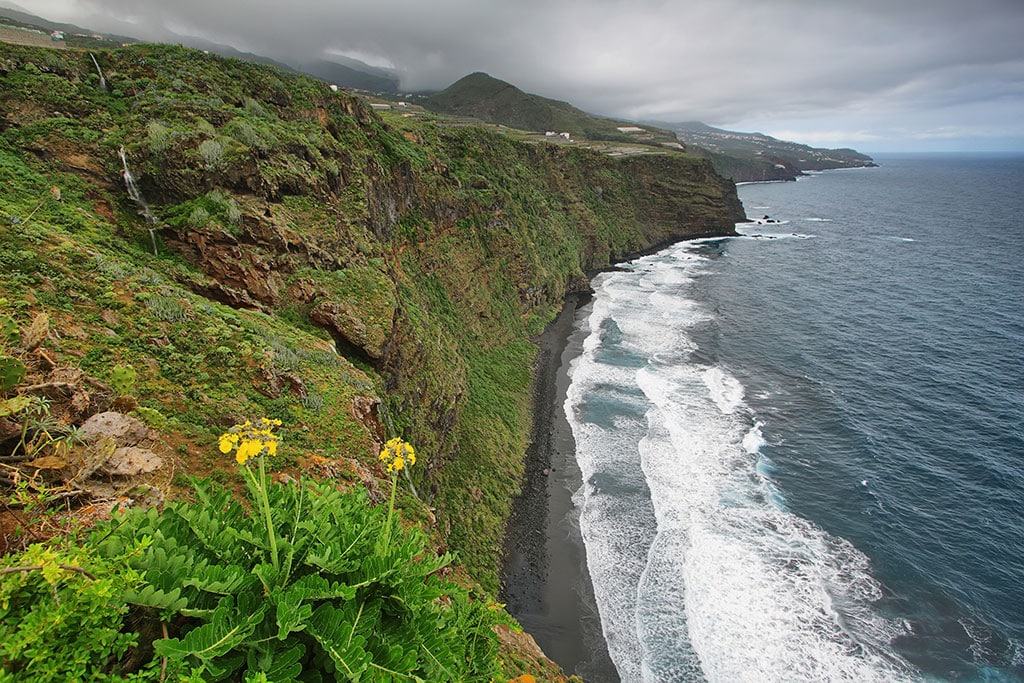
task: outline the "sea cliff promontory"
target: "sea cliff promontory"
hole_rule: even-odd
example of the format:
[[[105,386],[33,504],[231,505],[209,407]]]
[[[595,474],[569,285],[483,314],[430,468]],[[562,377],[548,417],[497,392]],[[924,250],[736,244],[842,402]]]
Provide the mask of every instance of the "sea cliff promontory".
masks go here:
[[[7,317],[22,327],[46,314],[46,372],[65,367],[109,386],[116,368],[132,368],[132,404],[149,420],[152,446],[165,464],[149,477],[167,496],[186,495],[181,473],[232,479],[215,457],[216,434],[252,415],[281,420],[294,455],[277,464],[279,480],[309,476],[359,483],[382,502],[388,487],[375,455],[385,439],[398,435],[415,444],[421,462],[403,476],[397,503],[406,520],[429,528],[440,545],[457,552],[469,575],[493,595],[496,588],[504,523],[521,478],[530,422],[532,340],[558,312],[567,291],[587,287],[585,274],[660,244],[700,236],[730,234],[743,213],[733,184],[717,175],[707,160],[674,151],[617,158],[587,149],[526,142],[484,127],[376,113],[363,101],[313,79],[180,47],[141,44],[96,53],[0,45],[0,217],[0,292]],[[76,426],[107,405],[55,398],[65,425]]]

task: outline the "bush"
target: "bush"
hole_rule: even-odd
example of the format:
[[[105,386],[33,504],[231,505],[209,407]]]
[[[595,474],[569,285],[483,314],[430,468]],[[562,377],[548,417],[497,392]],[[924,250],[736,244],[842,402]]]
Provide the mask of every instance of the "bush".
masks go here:
[[[421,530],[403,528],[393,510],[398,471],[415,463],[413,447],[394,438],[380,454],[391,475],[391,503],[386,509],[369,505],[365,488],[342,492],[329,483],[268,484],[264,460],[277,454],[276,420],[234,426],[220,438],[220,451],[234,454],[248,488],[248,506],[214,483],[195,482],[195,502],[172,501],[164,510],[132,508],[98,524],[84,545],[64,552],[37,545],[9,562],[0,591],[0,683],[78,681],[272,681],[276,683],[322,680],[385,681],[503,681],[494,624],[511,622],[497,606],[440,575],[452,557],[434,553]],[[131,632],[128,622],[146,636]]]
[[[205,227],[210,218],[209,212],[201,206],[196,206],[189,214],[187,222],[190,226],[198,228]]]
[[[155,154],[162,154],[169,147],[172,136],[172,130],[161,123],[157,121],[151,121],[147,127],[147,134],[150,151]]]
[[[199,146],[199,151],[204,161],[209,169],[213,170],[217,169],[221,165],[223,158],[223,149],[220,143],[214,140],[204,140]]]
[[[390,680],[392,675],[430,680],[487,681],[500,674],[495,637],[490,627],[498,618],[484,603],[471,599],[466,590],[435,575],[451,559],[426,552],[425,537],[416,531],[394,534],[386,548],[378,543],[385,511],[368,506],[364,490],[341,494],[331,484],[270,485],[266,493],[280,557],[275,569],[258,500],[247,510],[224,491],[209,485],[197,485],[197,503],[173,503],[163,512],[132,510],[98,532],[103,554],[114,558],[152,538],[152,544],[131,563],[145,580],[126,594],[127,601],[153,611],[163,620],[180,625],[173,637],[154,642],[156,653],[206,679],[249,677],[261,672],[277,683],[298,680],[303,672],[317,671],[344,679]]]
[[[140,672],[127,678],[121,675],[122,662],[138,639],[138,634],[123,632],[122,627],[128,609],[121,592],[135,586],[140,580],[139,574],[127,569],[118,556],[105,561],[86,548],[59,550],[35,544],[19,556],[6,558],[5,574],[0,585],[0,682],[65,683],[69,681],[156,681],[158,672]]]

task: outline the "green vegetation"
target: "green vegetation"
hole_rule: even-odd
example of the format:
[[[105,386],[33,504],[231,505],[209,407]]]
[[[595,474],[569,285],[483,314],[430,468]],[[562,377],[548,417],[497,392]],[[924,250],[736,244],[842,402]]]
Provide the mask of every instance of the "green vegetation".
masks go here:
[[[268,465],[277,479],[321,478],[367,490],[364,499],[338,503],[352,528],[367,528],[392,487],[394,516],[420,524],[435,545],[447,545],[483,592],[495,594],[504,522],[520,481],[530,416],[532,341],[560,307],[567,288],[585,286],[585,273],[660,244],[697,235],[729,233],[742,212],[733,186],[716,175],[707,161],[677,152],[620,159],[589,150],[523,142],[481,127],[376,115],[361,101],[306,77],[173,46],[136,45],[94,53],[108,79],[102,90],[89,53],[0,46],[0,328],[0,356],[12,359],[0,397],[13,415],[52,398],[47,425],[18,418],[0,486],[19,480],[33,496],[55,489],[74,505],[86,501],[107,454],[98,446],[75,443],[73,431],[92,415],[107,409],[129,412],[157,432],[152,446],[166,464],[143,480],[175,501],[192,495],[187,474],[208,477],[237,492],[250,480],[211,455],[223,429],[258,414],[279,422],[291,448]],[[179,644],[208,624],[205,633],[236,623],[255,634],[278,618],[234,594],[223,610],[206,595],[202,614],[182,611],[173,619]],[[185,539],[181,521],[199,510],[174,501],[165,518],[146,512],[128,512],[121,530],[146,529],[194,549],[196,562],[213,566],[215,550]],[[377,568],[331,580],[377,586],[369,616],[410,634],[425,624],[406,612]],[[293,538],[288,515],[315,496],[335,500],[325,484],[268,488],[276,539]],[[261,650],[247,641],[203,660],[190,644],[179,660],[193,667],[221,668],[292,655],[293,649]],[[392,434],[416,443],[418,466],[391,478],[376,457],[382,442]],[[361,646],[380,665],[426,654],[367,636]],[[216,505],[250,543],[253,521],[207,486],[203,504]],[[120,150],[156,223],[145,221],[125,187]],[[136,554],[125,574],[170,592]],[[306,658],[327,647],[294,624]],[[321,611],[324,627],[353,616],[344,605]],[[244,567],[250,592],[263,575],[266,557]],[[409,571],[422,571],[433,562],[423,548],[406,561]],[[430,616],[473,633],[467,617]],[[115,562],[121,551],[105,546],[100,563]],[[122,656],[123,642],[106,649],[108,659]]]
[[[423,531],[392,524],[394,487],[388,511],[369,505],[362,486],[343,493],[330,483],[269,484],[263,461],[277,454],[276,421],[265,420],[236,426],[220,437],[220,451],[235,454],[247,483],[249,508],[243,507],[232,494],[209,483],[196,483],[195,502],[172,501],[164,510],[133,508],[100,525],[79,547],[33,546],[0,571],[6,576],[0,588],[0,680],[189,681],[239,680],[284,683],[325,679],[362,680],[492,681],[503,678],[494,626],[512,623],[493,603],[442,577],[452,557],[433,552]],[[381,454],[391,472],[415,463],[412,447],[396,439]],[[256,460],[258,475],[249,467]]]

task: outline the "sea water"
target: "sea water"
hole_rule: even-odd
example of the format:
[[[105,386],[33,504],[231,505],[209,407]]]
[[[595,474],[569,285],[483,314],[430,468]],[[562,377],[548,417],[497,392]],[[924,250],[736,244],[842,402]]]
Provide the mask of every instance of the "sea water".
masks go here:
[[[825,172],[791,183],[752,184],[739,187],[748,216],[762,221],[738,225],[741,237],[683,243],[596,277],[582,354],[572,361],[567,406],[583,483],[574,496],[600,618],[610,654],[623,681],[1024,681],[1024,156],[883,157],[880,168]]]

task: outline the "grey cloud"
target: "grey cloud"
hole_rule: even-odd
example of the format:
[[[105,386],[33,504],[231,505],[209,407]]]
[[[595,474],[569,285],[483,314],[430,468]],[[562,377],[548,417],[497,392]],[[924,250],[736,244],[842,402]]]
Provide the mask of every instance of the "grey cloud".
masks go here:
[[[563,0],[506,2],[462,0],[294,0],[285,3],[268,0],[32,0],[27,8],[45,16],[154,39],[175,39],[172,30],[191,33],[293,63],[320,56],[330,49],[375,55],[395,65],[407,89],[441,88],[472,71],[483,70],[532,92],[567,101],[599,114],[668,120],[702,119],[714,124],[784,120],[822,130],[855,131],[888,115],[892,130],[936,120],[936,108],[963,118],[972,105],[989,108],[994,125],[1007,132],[1011,112],[1024,121],[1024,42],[1018,37],[1024,25],[1024,4],[1016,0],[862,0],[856,4],[834,0],[724,0],[696,2],[661,0]],[[1008,133],[1024,142],[1024,123]],[[981,114],[971,111],[972,126]]]

